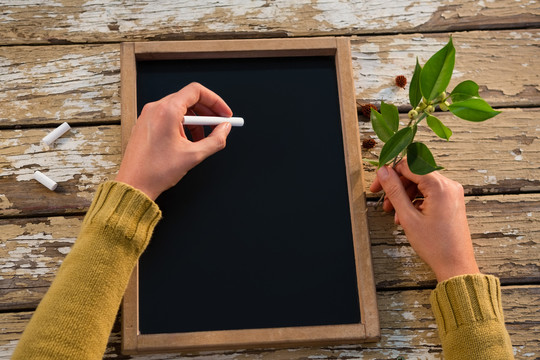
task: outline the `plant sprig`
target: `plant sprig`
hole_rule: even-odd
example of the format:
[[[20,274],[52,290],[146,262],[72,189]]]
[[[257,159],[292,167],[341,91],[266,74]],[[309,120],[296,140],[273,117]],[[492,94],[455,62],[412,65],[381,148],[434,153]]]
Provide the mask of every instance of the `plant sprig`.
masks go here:
[[[440,119],[433,115],[437,106],[443,111],[449,111],[461,119],[476,122],[484,121],[495,116],[501,112],[492,108],[479,94],[479,87],[475,82],[468,80],[461,82],[448,95],[447,88],[451,79],[455,62],[455,50],[451,37],[448,43],[430,58],[422,68],[417,59],[415,68],[409,89],[409,100],[412,107],[408,114],[409,122],[405,127],[399,130],[399,114],[397,106],[381,102],[380,112],[372,108],[370,118],[374,130],[378,137],[384,144],[377,161],[369,161],[379,168],[390,163],[394,165],[406,155],[408,166],[414,174],[424,175],[443,168],[437,165],[431,152],[425,144],[414,141],[418,125],[422,120],[426,119],[427,124],[438,137],[449,141],[452,132]]]

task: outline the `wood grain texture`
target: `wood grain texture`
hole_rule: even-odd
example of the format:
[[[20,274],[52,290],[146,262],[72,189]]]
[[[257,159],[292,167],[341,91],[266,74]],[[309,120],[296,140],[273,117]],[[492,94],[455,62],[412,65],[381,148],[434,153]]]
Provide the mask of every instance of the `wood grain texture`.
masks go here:
[[[119,352],[120,343],[119,324],[117,323],[111,335],[104,359],[136,359],[141,360],[192,359],[201,360],[205,359],[226,360],[254,359],[261,360],[342,359],[395,359],[399,356],[403,356],[407,359],[442,359],[440,342],[429,302],[430,290],[406,290],[378,292],[378,302],[381,315],[381,326],[382,336],[379,343],[318,348],[302,348],[275,350],[250,350],[228,351],[216,353],[211,352],[181,356],[177,354],[170,354],[127,356],[122,356]],[[516,359],[533,359],[540,355],[540,325],[536,316],[536,306],[540,300],[540,286],[529,285],[502,287],[502,299],[506,323],[513,345]],[[0,357],[8,359],[32,313],[33,312],[22,312],[18,313],[0,313]]]
[[[537,26],[540,22],[540,7],[537,2],[525,0],[505,0],[474,2],[463,0],[423,1],[397,0],[390,3],[384,0],[350,1],[319,0],[313,1],[269,1],[263,0],[241,1],[230,0],[192,1],[162,0],[158,2],[125,0],[114,2],[100,0],[88,1],[58,0],[46,2],[35,0],[20,1],[2,0],[0,6],[4,11],[0,19],[0,44],[55,44],[101,42],[117,42],[127,40],[172,40],[213,38],[309,36],[423,32],[482,29],[519,28]]]
[[[481,85],[480,94],[495,107],[540,106],[540,58],[536,55],[540,44],[540,32],[536,30],[517,30],[492,32],[482,31],[458,33],[420,34],[356,37],[352,38],[351,46],[357,103],[361,104],[369,102],[380,104],[381,100],[395,104],[406,110],[408,98],[408,86],[403,90],[394,85],[394,76],[405,75],[410,82],[415,65],[415,55],[423,63],[445,44],[452,34],[457,51],[454,77],[450,89],[462,80],[473,80]],[[120,121],[120,45],[105,45],[42,46],[34,47],[24,46],[2,47],[0,54],[0,100],[10,105],[0,107],[0,127],[59,124],[64,121],[71,123],[106,122]]]
[[[467,211],[477,260],[482,271],[500,277],[503,284],[532,283],[540,283],[540,261],[538,257],[540,250],[540,194],[530,194],[526,199],[518,195],[467,197]],[[0,219],[0,232],[2,242],[0,246],[0,310],[31,309],[35,308],[52,281],[60,264],[75,240],[82,222],[82,216],[54,217],[19,219]],[[393,223],[393,216],[374,208],[374,203],[369,203],[368,219],[372,248],[373,267],[377,289],[384,290],[406,287],[432,287],[436,283],[434,275],[409,246],[402,229]]]

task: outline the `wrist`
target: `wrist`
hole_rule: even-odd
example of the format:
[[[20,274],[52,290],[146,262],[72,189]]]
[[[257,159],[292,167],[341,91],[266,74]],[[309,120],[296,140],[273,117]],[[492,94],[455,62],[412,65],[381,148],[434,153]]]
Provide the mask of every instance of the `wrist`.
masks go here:
[[[142,192],[147,196],[153,201],[155,201],[160,194],[160,193],[140,182],[135,179],[125,176],[120,171],[114,180],[128,185]]]
[[[442,269],[438,269],[435,273],[437,280],[439,283],[454,277],[458,276],[475,274],[479,274],[481,273],[475,261],[474,263],[465,264],[458,266],[452,266],[446,267]]]

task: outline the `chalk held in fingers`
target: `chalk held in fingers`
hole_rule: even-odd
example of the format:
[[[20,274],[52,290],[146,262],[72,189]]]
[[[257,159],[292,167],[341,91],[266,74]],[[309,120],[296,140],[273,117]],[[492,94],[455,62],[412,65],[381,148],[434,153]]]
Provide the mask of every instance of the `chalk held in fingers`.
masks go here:
[[[35,171],[34,175],[34,179],[36,180],[46,187],[52,191],[54,191],[57,187],[57,183],[39,171]]]
[[[65,133],[71,128],[69,124],[66,122],[62,123],[62,124],[52,131],[42,139],[42,142],[49,146],[61,136]]]
[[[218,125],[224,122],[229,122],[233,126],[244,126],[244,119],[240,117],[229,117],[207,116],[196,116],[184,115],[184,125]]]

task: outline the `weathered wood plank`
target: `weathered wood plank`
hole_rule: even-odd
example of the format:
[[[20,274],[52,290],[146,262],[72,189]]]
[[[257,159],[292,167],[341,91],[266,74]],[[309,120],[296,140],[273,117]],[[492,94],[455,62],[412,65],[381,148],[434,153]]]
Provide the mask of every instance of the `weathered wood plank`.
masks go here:
[[[53,149],[47,151],[39,142],[51,129],[0,130],[0,217],[12,215],[59,214],[85,211],[98,184],[108,178],[113,178],[120,162],[120,125],[93,127],[77,127],[61,138]],[[540,108],[526,109],[505,109],[501,115],[484,123],[466,122],[442,113],[439,117],[455,132],[450,142],[439,140],[424,127],[420,127],[418,137],[429,145],[438,161],[449,170],[444,171],[445,175],[462,183],[469,194],[484,193],[527,192],[540,190],[540,141],[540,128],[537,124]],[[34,170],[40,170],[60,184],[56,192],[51,192],[32,179]],[[365,164],[366,188],[375,177],[375,167]],[[369,123],[361,123],[362,138],[374,136]],[[363,157],[367,159],[374,158],[381,148],[379,143],[374,149],[364,150]]]
[[[499,276],[502,282],[510,284],[540,282],[540,194],[531,194],[526,197],[518,195],[472,197],[468,199],[467,209],[476,256],[482,271]],[[13,219],[0,219],[0,232],[1,236],[0,251],[0,310],[27,309],[35,308],[52,281],[60,264],[76,238],[82,222],[82,216],[76,217],[60,217]],[[376,285],[380,289],[389,289],[400,287],[434,286],[436,282],[434,276],[427,266],[422,262],[409,245],[401,228],[393,224],[393,216],[384,213],[371,204],[368,213],[368,221],[372,245],[372,254]]]
[[[444,175],[461,183],[469,194],[530,192],[540,190],[540,126],[538,120],[538,109],[502,109],[503,113],[482,123],[475,123],[462,120],[449,113],[439,113],[435,114],[454,132],[449,142],[440,139],[422,122],[417,134],[416,139],[427,144],[432,151],[437,162],[447,169],[443,171]],[[363,151],[363,159],[376,159],[382,147],[382,143],[378,141],[375,148]],[[363,139],[376,137],[369,122],[361,122],[361,135]],[[370,184],[375,177],[375,166],[365,163],[366,184]],[[408,120],[403,114],[401,122],[407,124]]]
[[[116,174],[121,152],[120,126],[81,127],[72,129],[58,140],[50,150],[40,143],[41,139],[51,130],[49,129],[0,130],[0,216],[11,215],[69,213],[86,211],[97,185]],[[39,170],[58,183],[58,188],[53,192],[44,187],[33,179],[34,170]]]
[[[351,46],[356,79],[357,97],[359,103],[379,103],[383,100],[401,106],[408,104],[408,84],[404,90],[395,85],[395,76],[404,75],[410,83],[417,58],[422,65],[437,51],[445,45],[451,34],[456,51],[456,59],[453,77],[448,89],[452,89],[459,83],[465,80],[472,80],[480,84],[480,95],[493,106],[502,107],[511,107],[529,104],[538,105],[540,101],[540,61],[538,50],[540,45],[540,31],[531,29],[520,31],[477,31],[448,34],[414,34],[374,37],[363,37],[353,38]]]
[[[540,7],[537,3],[526,0],[504,0],[480,2],[461,0],[452,0],[413,2],[406,0],[399,0],[389,3],[383,0],[357,1],[344,1],[328,0],[284,2],[266,1],[192,1],[162,0],[158,3],[134,1],[113,2],[101,1],[84,2],[80,1],[51,1],[46,3],[36,0],[20,1],[2,0],[0,4],[3,13],[0,19],[0,44],[44,44],[102,42],[115,42],[127,40],[158,40],[204,38],[222,38],[333,35],[445,31],[475,29],[489,29],[535,27],[540,23]]]
[[[4,219],[0,220],[0,310],[12,309],[34,309],[45,293],[56,275],[57,271],[65,256],[70,250],[78,234],[82,221],[82,217],[51,217],[49,218],[42,218]]]
[[[476,259],[482,272],[492,274],[501,278],[502,283],[536,283],[540,281],[540,215],[540,194],[528,194],[526,197],[522,195],[506,195],[474,197],[467,197],[467,211]],[[399,287],[434,286],[436,282],[434,275],[426,264],[422,262],[409,244],[401,227],[394,224],[393,216],[374,208],[375,203],[371,203],[368,214],[368,221],[372,246],[372,255],[376,286],[380,289]]]
[[[176,354],[166,354],[144,355],[130,357],[120,355],[120,336],[118,322],[111,335],[105,358],[150,360],[167,359],[196,359],[237,360],[241,359],[276,360],[297,360],[310,358],[325,359],[395,359],[399,356],[409,359],[441,359],[440,342],[429,302],[430,290],[409,290],[397,292],[381,292],[377,293],[381,323],[382,338],[378,343],[370,344],[314,348],[301,348],[277,350],[268,349],[231,351],[194,354],[183,356]],[[533,358],[540,356],[540,325],[537,318],[536,309],[540,299],[540,286],[513,286],[502,288],[503,305],[507,327],[514,347],[516,359]],[[9,357],[32,313],[24,312],[21,313],[0,313],[0,356]]]
[[[120,66],[118,45],[3,47],[0,53],[0,98],[7,106],[0,107],[0,126],[4,126],[58,124],[64,121],[72,123],[102,122],[118,121],[120,116],[119,78]],[[481,95],[494,106],[523,106],[540,105],[540,59],[536,54],[540,41],[540,32],[531,30],[458,33],[452,34],[457,51],[457,59],[454,78],[451,87],[465,79],[476,80],[481,86]],[[394,86],[394,77],[402,74],[411,79],[417,55],[422,63],[445,44],[450,33],[424,35],[418,34],[372,37],[354,37],[351,45],[357,98],[359,104],[370,102],[378,104],[382,100],[404,107],[408,100],[408,87],[404,90]]]
[[[120,116],[120,97],[119,90],[120,74],[119,45],[100,45],[96,46],[70,46],[6,47],[0,49],[0,99],[4,105],[0,108],[0,125],[7,126],[35,124],[44,125],[67,121],[71,124],[92,121],[118,121]]]

